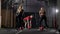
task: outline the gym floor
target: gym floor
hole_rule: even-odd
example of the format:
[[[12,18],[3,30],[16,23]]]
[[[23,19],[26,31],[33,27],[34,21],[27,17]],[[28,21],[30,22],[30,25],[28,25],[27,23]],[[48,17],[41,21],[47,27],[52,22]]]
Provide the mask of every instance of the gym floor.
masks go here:
[[[15,29],[0,29],[0,34],[60,34],[59,31],[58,31],[55,29],[48,29],[41,31],[38,29],[29,29],[31,30],[26,29],[18,31]]]

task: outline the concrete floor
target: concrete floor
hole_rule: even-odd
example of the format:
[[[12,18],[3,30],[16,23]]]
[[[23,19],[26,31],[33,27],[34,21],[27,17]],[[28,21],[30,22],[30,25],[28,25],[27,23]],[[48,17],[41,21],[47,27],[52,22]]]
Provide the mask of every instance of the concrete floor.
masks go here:
[[[16,29],[0,29],[0,34],[59,34],[59,32],[57,30],[53,29],[49,29],[42,31],[41,31],[38,29],[33,29],[27,30],[29,29],[20,30],[18,33]]]
[[[0,29],[0,34],[15,34],[17,32],[16,29]]]

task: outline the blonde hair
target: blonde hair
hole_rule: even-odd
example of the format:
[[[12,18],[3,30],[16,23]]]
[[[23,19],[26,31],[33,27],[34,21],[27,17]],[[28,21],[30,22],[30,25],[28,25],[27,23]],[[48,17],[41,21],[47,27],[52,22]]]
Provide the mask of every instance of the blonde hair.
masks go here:
[[[44,7],[41,7],[39,11],[39,15],[41,12],[45,12],[46,11]]]
[[[43,7],[41,7],[40,10],[44,10],[45,12],[45,8]]]
[[[20,4],[17,10],[17,13],[20,13],[22,9],[23,9],[22,4]]]

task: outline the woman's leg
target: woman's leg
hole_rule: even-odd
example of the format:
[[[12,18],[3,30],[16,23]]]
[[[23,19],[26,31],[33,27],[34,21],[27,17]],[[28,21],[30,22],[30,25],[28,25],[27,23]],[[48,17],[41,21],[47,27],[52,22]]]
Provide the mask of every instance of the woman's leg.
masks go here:
[[[48,27],[47,20],[46,16],[44,16],[45,26]]]
[[[41,27],[43,19],[43,17],[40,17],[40,22],[39,23],[40,25],[39,26]]]
[[[26,27],[27,23],[24,19],[24,24],[25,22],[24,27],[26,28],[28,27]]]

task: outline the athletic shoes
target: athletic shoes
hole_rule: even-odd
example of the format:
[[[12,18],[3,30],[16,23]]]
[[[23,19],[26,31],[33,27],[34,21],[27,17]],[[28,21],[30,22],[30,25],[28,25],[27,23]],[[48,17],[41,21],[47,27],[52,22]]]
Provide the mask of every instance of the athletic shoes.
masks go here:
[[[21,27],[17,29],[19,30],[17,31],[23,30],[25,28]]]
[[[39,26],[40,31],[43,31],[44,29],[45,28],[41,26],[40,28]]]

